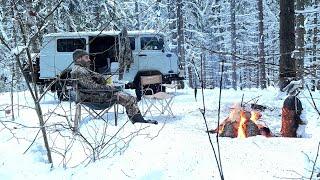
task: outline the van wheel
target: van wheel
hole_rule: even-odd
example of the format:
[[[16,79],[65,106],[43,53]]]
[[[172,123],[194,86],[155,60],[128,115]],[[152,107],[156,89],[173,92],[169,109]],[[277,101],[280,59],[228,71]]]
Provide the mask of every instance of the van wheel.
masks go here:
[[[69,99],[70,99],[68,90],[66,88],[66,84],[60,81],[58,81],[56,85],[56,92],[59,100],[62,101],[69,101]]]
[[[58,90],[57,91],[57,95],[60,101],[69,101],[70,98],[69,97],[68,93]]]
[[[179,80],[181,81],[178,81],[178,89],[184,89],[185,85],[185,84],[183,80]]]

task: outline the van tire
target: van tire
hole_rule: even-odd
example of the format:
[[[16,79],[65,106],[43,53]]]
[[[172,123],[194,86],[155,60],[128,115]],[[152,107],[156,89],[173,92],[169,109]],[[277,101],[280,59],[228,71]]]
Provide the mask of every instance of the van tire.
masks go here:
[[[184,89],[185,88],[185,84],[183,80],[179,80],[181,81],[178,81],[178,89]]]
[[[66,86],[59,83],[59,85],[57,86],[60,86],[55,88],[57,88],[56,91],[58,98],[60,101],[68,101],[70,100],[69,93],[64,86]]]

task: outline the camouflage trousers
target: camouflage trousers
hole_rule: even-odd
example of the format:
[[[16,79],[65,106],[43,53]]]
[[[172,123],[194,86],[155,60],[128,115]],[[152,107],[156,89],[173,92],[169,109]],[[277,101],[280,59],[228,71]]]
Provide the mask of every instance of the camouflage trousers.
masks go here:
[[[125,107],[127,115],[130,119],[133,115],[140,113],[140,111],[138,107],[136,97],[133,96],[127,93],[120,91],[115,91],[113,92],[104,92],[96,93],[98,92],[90,93],[82,93],[80,94],[82,103],[83,102],[89,103],[91,102],[105,104],[109,104],[110,106],[116,103],[117,103]]]
[[[117,92],[116,94],[115,92],[116,99],[117,97],[117,102],[121,105],[125,107],[126,111],[126,112],[130,119],[133,115],[140,113],[140,111],[138,107],[136,98],[133,96],[129,94],[122,92]]]

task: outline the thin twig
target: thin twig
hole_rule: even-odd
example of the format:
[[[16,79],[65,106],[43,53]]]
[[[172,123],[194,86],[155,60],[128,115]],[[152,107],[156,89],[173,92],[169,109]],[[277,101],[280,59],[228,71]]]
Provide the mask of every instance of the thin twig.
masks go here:
[[[220,166],[222,174],[221,177],[222,175],[221,179],[224,179],[222,167],[221,158],[220,148],[219,137],[219,127],[220,121],[221,109],[221,105],[222,89],[223,80],[224,66],[224,61],[222,61],[221,70],[220,84],[218,85],[220,86],[219,93],[218,114],[217,128],[216,137],[218,151],[219,159]]]
[[[317,107],[312,94],[307,84],[306,86],[310,95],[311,99],[313,103],[314,108],[317,112],[319,116],[320,114],[320,112]]]
[[[195,70],[199,80],[201,82],[202,98],[203,105],[203,109],[200,109],[200,111],[203,117],[205,123],[207,135],[212,149],[214,154],[215,159],[216,161],[220,176],[221,179],[224,180],[224,178],[222,168],[220,152],[219,143],[219,137],[217,137],[217,143],[218,149],[217,153],[213,145],[209,131],[207,120],[205,115],[205,111],[206,107],[205,108],[204,93],[204,84],[202,78],[201,79],[203,72],[202,74],[203,67],[201,64],[201,77],[200,76],[196,69]],[[220,88],[220,92],[221,90],[223,88]],[[219,107],[220,109],[220,105],[219,103]],[[221,82],[220,86],[222,84]],[[197,88],[196,86],[195,88]],[[202,61],[201,62],[202,64]]]
[[[312,170],[310,178],[310,180],[312,179],[315,169],[317,159],[319,155],[319,153],[320,141],[317,148],[317,151],[316,158],[315,158]]]

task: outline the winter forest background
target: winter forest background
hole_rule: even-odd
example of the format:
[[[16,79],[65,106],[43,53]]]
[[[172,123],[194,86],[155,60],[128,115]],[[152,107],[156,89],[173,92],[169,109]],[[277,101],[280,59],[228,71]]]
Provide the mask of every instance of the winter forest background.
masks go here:
[[[50,32],[84,31],[121,30],[123,26],[131,30],[141,30],[154,29],[158,32],[166,35],[170,49],[179,55],[182,68],[186,70],[187,78],[191,87],[201,86],[196,75],[201,75],[205,88],[213,88],[219,86],[221,62],[225,62],[223,87],[237,89],[258,87],[277,86],[279,80],[280,42],[279,34],[280,26],[280,5],[278,0],[258,0],[254,1],[242,0],[221,0],[217,1],[205,0],[159,0],[155,1],[151,0],[118,1],[114,0],[107,1],[89,0],[82,1],[76,0],[65,0],[57,1],[45,0],[41,1],[31,0],[1,0],[0,17],[0,60],[2,69],[0,91],[8,91],[11,87],[20,89],[23,85],[21,76],[12,50],[19,46],[28,47],[31,53],[39,52],[42,36]],[[316,84],[319,55],[319,0],[297,0],[294,5],[295,29],[296,44],[294,53],[290,55],[296,59],[296,64],[302,64],[297,72],[303,72],[303,76],[306,82]],[[27,60],[25,53],[19,58],[22,62]]]

